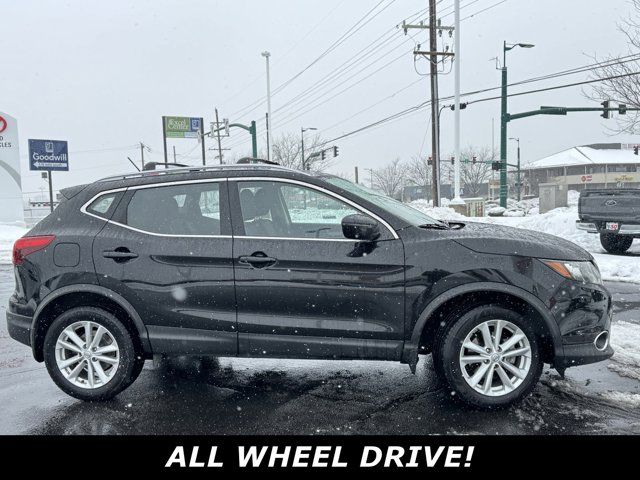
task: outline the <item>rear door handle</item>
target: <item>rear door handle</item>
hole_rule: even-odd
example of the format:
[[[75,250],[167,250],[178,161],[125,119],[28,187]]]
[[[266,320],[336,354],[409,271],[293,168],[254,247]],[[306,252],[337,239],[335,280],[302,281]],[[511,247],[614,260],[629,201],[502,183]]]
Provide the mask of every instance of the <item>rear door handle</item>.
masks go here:
[[[239,256],[239,263],[243,264],[247,264],[252,266],[256,268],[263,268],[276,263],[278,259],[266,256],[263,252],[258,252],[248,256]]]
[[[124,250],[103,251],[103,257],[108,258],[114,259],[115,261],[119,261],[121,262],[136,258],[138,257],[138,254],[122,249]]]

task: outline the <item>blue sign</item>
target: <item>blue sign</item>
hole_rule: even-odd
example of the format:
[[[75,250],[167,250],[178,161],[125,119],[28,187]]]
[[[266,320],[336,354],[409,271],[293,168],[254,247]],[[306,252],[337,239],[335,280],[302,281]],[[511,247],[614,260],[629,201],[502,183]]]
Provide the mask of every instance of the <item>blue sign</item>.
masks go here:
[[[30,170],[65,171],[69,171],[68,158],[68,146],[67,141],[49,140],[40,140],[28,139],[29,151],[29,160]]]

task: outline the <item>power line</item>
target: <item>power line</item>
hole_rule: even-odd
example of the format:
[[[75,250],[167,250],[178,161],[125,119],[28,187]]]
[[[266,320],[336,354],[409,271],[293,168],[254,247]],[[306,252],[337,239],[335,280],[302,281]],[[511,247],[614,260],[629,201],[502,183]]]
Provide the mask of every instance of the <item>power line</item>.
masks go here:
[[[341,81],[339,84],[332,87],[324,93],[317,95],[317,98],[313,99],[302,107],[287,115],[280,116],[281,121],[280,126],[288,124],[291,121],[303,115],[306,111],[301,114],[297,115],[296,114],[309,106],[315,102],[315,104],[307,110],[308,111],[334,98],[362,82],[368,79],[372,75],[387,67],[395,61],[400,60],[401,56],[386,64],[371,74],[359,80],[349,87],[344,89],[337,94],[332,96],[324,102],[320,103],[316,103],[319,99],[325,97],[337,88],[356,76],[357,74],[361,73],[390,54],[404,44],[408,40],[414,39],[415,35],[410,38],[402,42],[398,45],[384,54],[379,56],[375,61],[368,64],[353,75]],[[299,103],[307,92],[313,91],[317,91],[317,87],[320,82],[316,82],[316,83],[290,101],[279,107],[277,111],[281,111],[291,104]],[[377,53],[378,49],[374,47],[370,53],[353,64],[352,66],[354,66],[361,61],[369,57],[373,53]],[[480,0],[474,0],[461,7],[463,8],[467,7],[475,3]],[[341,76],[344,72],[336,71],[334,77]],[[415,17],[420,15],[422,11],[420,11],[410,17]],[[291,119],[287,122],[281,123],[283,118],[286,120]],[[329,77],[324,83],[334,79]],[[443,18],[452,13],[450,13],[439,18]],[[291,115],[295,115],[293,119]],[[379,39],[383,37],[378,37]]]
[[[330,139],[319,145],[319,148],[327,144],[333,143],[341,139],[349,137],[366,130],[374,127],[405,116],[415,112],[424,108],[431,103],[427,101],[393,114],[354,130]],[[509,94],[508,93],[507,97],[519,96],[577,86],[587,84],[622,78],[640,74],[640,71],[624,74],[572,83],[537,89]],[[468,104],[477,103],[500,99],[502,96],[495,96],[468,102]],[[478,91],[469,93],[461,94],[461,96],[466,96],[482,92]],[[450,100],[454,96],[449,96],[440,99],[443,100]]]
[[[354,24],[317,57],[300,71],[274,89],[271,95],[276,95],[311,68],[330,53],[341,45],[347,40],[361,29],[383,11],[397,0],[389,0],[389,2],[384,8],[367,20],[367,17],[383,3],[388,0],[380,0],[375,6],[370,9]],[[267,96],[262,96],[250,105],[232,113],[230,117],[242,116],[252,111],[264,102]]]

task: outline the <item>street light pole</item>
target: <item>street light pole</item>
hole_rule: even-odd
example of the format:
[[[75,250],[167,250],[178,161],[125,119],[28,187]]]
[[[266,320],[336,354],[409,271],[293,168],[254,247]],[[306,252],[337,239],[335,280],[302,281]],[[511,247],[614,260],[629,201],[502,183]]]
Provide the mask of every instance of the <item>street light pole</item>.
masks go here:
[[[461,45],[460,38],[461,34],[460,29],[460,0],[454,0],[454,30],[455,34],[454,41],[454,52],[455,54],[454,61],[455,84],[454,117],[454,192],[453,199],[451,203],[455,205],[464,205],[464,201],[460,197],[461,184],[460,177],[461,162],[460,143],[460,81]]]
[[[517,185],[516,187],[517,191],[517,200],[520,201],[521,199],[521,166],[520,143],[520,137],[511,137],[508,139],[517,142],[517,175],[516,179]]]
[[[303,171],[307,170],[305,163],[305,155],[304,138],[304,134],[306,131],[313,130],[317,130],[317,128],[313,127],[301,127],[301,166]]]
[[[526,43],[508,44],[505,40],[503,43],[503,62],[501,70],[502,81],[501,84],[501,130],[500,153],[500,206],[507,208],[507,196],[508,192],[507,179],[507,125],[508,121],[507,102],[507,76],[506,53],[516,47],[527,48],[531,48],[535,45]]]
[[[267,152],[267,160],[271,160],[272,146],[272,139],[271,135],[273,122],[271,108],[271,98],[270,75],[270,52],[265,51],[261,54],[266,60],[266,69],[267,91],[267,141],[268,145]]]

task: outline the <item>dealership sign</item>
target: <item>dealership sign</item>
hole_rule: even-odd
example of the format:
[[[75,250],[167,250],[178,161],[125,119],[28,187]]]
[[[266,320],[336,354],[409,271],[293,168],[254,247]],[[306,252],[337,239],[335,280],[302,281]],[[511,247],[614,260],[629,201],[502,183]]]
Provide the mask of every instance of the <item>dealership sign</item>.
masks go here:
[[[2,207],[0,210],[0,223],[24,222],[21,183],[21,175],[19,155],[18,132],[16,119],[5,113],[0,112],[0,203]]]
[[[170,138],[197,138],[201,129],[202,123],[202,118],[166,116],[168,117],[164,117],[164,123],[165,137]]]
[[[30,170],[65,171],[69,171],[68,158],[68,145],[66,141],[52,140],[39,140],[29,139],[29,158]]]

